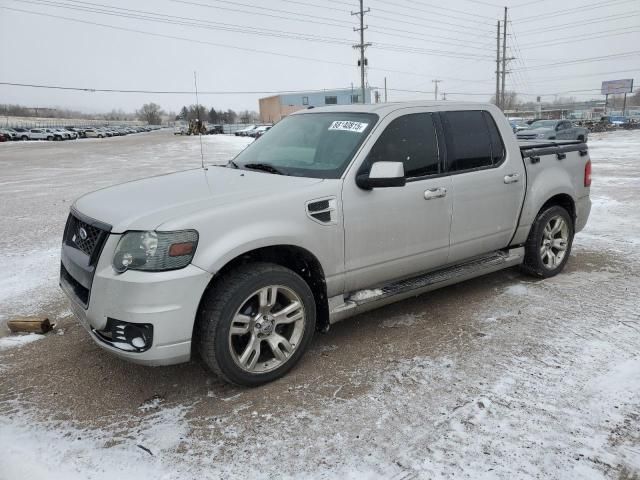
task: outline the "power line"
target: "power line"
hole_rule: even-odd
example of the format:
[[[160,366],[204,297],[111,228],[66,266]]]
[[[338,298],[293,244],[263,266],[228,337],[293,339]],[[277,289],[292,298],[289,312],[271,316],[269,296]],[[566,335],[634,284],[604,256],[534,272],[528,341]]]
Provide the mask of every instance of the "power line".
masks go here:
[[[575,8],[570,8],[568,9],[558,10],[553,13],[548,13],[535,15],[521,18],[514,23],[524,23],[537,20],[537,19],[542,18],[546,19],[569,14],[574,15],[577,13]],[[609,0],[605,2],[599,1],[594,3],[582,5],[580,7],[579,13],[581,13],[601,8],[608,8],[616,5],[638,1],[636,0]]]
[[[31,4],[52,6],[56,8],[63,8],[125,18],[137,19],[168,24],[194,27],[198,28],[229,31],[251,35],[293,39],[312,42],[340,45],[351,45],[351,40],[332,37],[326,37],[279,30],[257,29],[234,24],[224,24],[208,22],[188,17],[180,17],[157,14],[140,10],[122,9],[134,13],[126,13],[109,10],[92,8],[47,0],[13,0]],[[460,53],[448,50],[440,50],[419,48],[400,44],[376,43],[378,49],[414,54],[441,56],[462,59],[477,59],[479,55]],[[102,4],[93,4],[89,2],[76,2],[102,7]]]
[[[596,23],[600,23],[612,20],[629,19],[627,18],[640,16],[640,12],[628,12],[626,13],[613,15],[604,17],[600,17],[593,19],[580,20],[579,22],[580,26],[588,25]],[[530,35],[538,35],[541,33],[563,29],[566,27],[574,27],[575,29],[576,22],[571,22],[540,29],[540,28],[528,30],[521,32],[521,36]]]
[[[353,68],[353,64],[305,56],[301,56],[265,50],[218,43],[202,40],[147,31],[118,26],[102,23],[45,13],[37,12],[10,7],[0,6],[2,9],[46,17],[59,19],[72,22],[102,27],[110,29],[145,35],[160,38],[183,41],[198,44],[233,49],[255,53],[277,56],[299,60],[336,65]],[[429,75],[418,73],[414,71],[407,71],[377,67],[371,67],[372,70],[377,70],[383,72],[428,78]]]
[[[0,85],[35,88],[73,91],[77,91],[91,93],[115,93],[138,94],[160,94],[183,95],[194,95],[196,91],[184,90],[179,91],[161,90],[129,89],[106,89],[86,87],[77,87],[53,85],[8,82],[0,81]],[[198,90],[198,95],[231,95],[242,94],[246,95],[251,94],[281,94],[304,93],[318,93],[333,90],[346,90],[350,87],[340,87],[340,88],[316,90],[292,90],[284,91],[280,90],[272,91],[267,90],[247,91],[204,91]]]
[[[553,82],[558,80],[573,79],[602,76],[620,73],[638,73],[640,76],[640,68],[635,68],[637,69],[632,69],[612,71],[600,72],[588,74],[580,75],[572,75],[556,77],[547,77],[543,80],[532,81],[533,84],[546,83]]]
[[[444,7],[425,5],[431,8],[441,9],[441,10],[454,12],[456,15],[449,15],[420,8],[415,8],[415,2],[412,1],[412,6],[407,6],[388,1],[378,0],[373,0],[388,6],[395,6],[401,8],[427,13],[441,17],[450,18],[461,21],[469,22],[473,24],[484,23],[486,24],[485,19],[491,19],[491,17],[479,16],[458,10],[451,9]],[[284,2],[303,6],[335,11],[349,12],[349,10],[337,9],[334,7],[301,1],[299,0],[280,0]],[[328,3],[332,3],[342,5],[350,5],[338,0],[324,0]],[[472,20],[470,19],[460,18],[460,15],[469,15],[475,18]],[[380,9],[374,6],[374,9],[392,14],[396,12]],[[481,18],[484,20],[480,21],[476,18]],[[421,17],[413,17],[416,18],[423,18]]]
[[[546,42],[534,42],[522,45],[522,49],[531,49],[570,43],[590,41],[601,38],[616,36],[640,32],[637,26],[630,27],[623,27],[623,28],[607,30],[599,32],[593,32],[588,35],[573,35],[569,37],[563,37],[550,40]]]
[[[531,67],[527,67],[526,70],[533,70],[544,69],[551,66],[569,66],[574,64],[605,61],[621,58],[636,56],[640,55],[640,50],[638,51],[624,52],[616,54],[611,54],[603,56],[584,58],[582,59],[568,60],[552,63],[542,65],[538,65]]]
[[[415,0],[401,0],[411,4],[411,7],[402,7],[412,9],[416,4],[419,5],[434,9],[438,9],[455,13],[459,15],[465,15],[488,20],[493,20],[493,17],[489,16],[481,15],[476,13],[472,13],[466,12],[462,10],[454,9],[450,8],[423,2]],[[381,3],[389,3],[382,0],[373,0]],[[339,0],[326,0],[329,1],[333,1],[333,3],[339,3]]]

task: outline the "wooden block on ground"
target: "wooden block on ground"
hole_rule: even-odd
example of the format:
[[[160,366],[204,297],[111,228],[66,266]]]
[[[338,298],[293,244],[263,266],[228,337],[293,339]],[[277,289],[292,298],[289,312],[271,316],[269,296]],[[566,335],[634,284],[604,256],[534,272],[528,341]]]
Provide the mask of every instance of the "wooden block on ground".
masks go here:
[[[10,330],[15,333],[17,332],[46,333],[52,329],[52,325],[47,317],[17,317],[8,321],[7,324]]]

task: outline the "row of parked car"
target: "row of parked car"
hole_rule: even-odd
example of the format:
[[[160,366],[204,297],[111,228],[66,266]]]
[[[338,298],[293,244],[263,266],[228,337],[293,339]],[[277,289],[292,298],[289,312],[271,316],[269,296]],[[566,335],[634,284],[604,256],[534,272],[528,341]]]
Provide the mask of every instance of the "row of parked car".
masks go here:
[[[0,142],[8,141],[27,140],[38,140],[59,141],[76,139],[81,138],[104,138],[152,131],[161,128],[160,126],[115,126],[93,127],[78,127],[69,126],[61,128],[20,128],[22,127],[0,129]]]
[[[256,138],[258,138],[268,131],[273,126],[269,125],[250,125],[243,129],[235,131],[235,136],[246,136]]]

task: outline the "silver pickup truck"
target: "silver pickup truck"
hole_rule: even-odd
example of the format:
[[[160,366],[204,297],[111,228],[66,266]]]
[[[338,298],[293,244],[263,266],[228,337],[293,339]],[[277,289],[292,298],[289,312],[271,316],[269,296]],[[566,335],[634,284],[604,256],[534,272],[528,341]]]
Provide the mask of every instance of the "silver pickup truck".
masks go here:
[[[395,301],[515,265],[540,278],[558,274],[568,261],[574,234],[584,227],[590,211],[591,162],[584,142],[517,142],[504,115],[493,105],[446,102],[423,102],[310,108],[287,117],[224,166],[209,166],[113,186],[83,196],[73,204],[63,236],[60,283],[78,317],[99,346],[127,360],[150,365],[164,365],[187,361],[196,353],[211,370],[231,383],[254,387],[282,376],[301,358],[316,330],[326,331],[332,323]]]

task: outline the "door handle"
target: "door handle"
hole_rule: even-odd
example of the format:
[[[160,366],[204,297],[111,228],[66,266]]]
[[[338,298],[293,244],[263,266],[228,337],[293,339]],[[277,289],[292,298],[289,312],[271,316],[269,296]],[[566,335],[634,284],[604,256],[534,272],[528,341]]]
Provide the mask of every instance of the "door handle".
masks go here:
[[[504,183],[506,184],[510,184],[518,182],[520,178],[520,174],[518,173],[511,173],[513,174],[506,175],[504,178]]]
[[[424,200],[428,200],[445,197],[447,193],[447,189],[443,187],[438,187],[440,188],[435,188],[426,190],[424,193]]]

